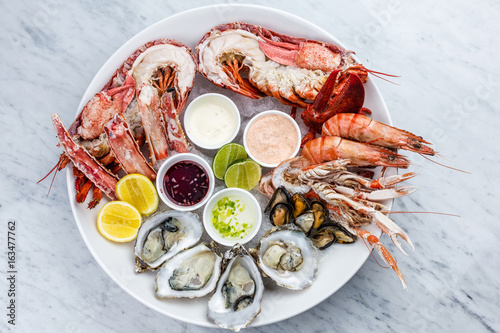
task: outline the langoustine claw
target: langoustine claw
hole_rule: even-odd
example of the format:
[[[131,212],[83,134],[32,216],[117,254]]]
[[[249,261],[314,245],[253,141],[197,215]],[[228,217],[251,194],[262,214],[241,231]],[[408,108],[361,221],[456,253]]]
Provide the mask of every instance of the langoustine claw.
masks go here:
[[[385,263],[391,267],[396,273],[400,279],[405,290],[408,290],[406,283],[402,274],[395,260],[389,252],[376,236],[372,235],[372,234],[365,230],[357,229],[357,235],[367,242],[371,246],[376,250]]]

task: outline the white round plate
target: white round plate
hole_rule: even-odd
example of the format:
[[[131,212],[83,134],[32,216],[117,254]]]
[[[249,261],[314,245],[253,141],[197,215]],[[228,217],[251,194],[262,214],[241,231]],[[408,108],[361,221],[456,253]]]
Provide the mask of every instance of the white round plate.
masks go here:
[[[315,25],[301,18],[286,12],[261,6],[249,5],[224,4],[197,8],[173,15],[147,28],[129,40],[113,54],[97,73],[82,98],[78,111],[102,88],[122,62],[140,46],[149,41],[160,38],[169,38],[176,39],[194,48],[203,35],[216,25],[237,21],[242,21],[265,27],[280,33],[330,42],[342,46],[333,36]],[[110,242],[100,235],[96,226],[97,213],[105,200],[93,210],[86,209],[87,204],[77,204],[75,200],[74,179],[71,168],[67,168],[67,181],[71,207],[79,230],[92,255],[110,277],[128,293],[147,306],[166,315],[186,322],[204,326],[215,326],[206,317],[208,297],[189,300],[159,300],[154,295],[154,273],[150,272],[139,274],[134,273],[133,242],[122,244]],[[267,282],[260,315],[250,325],[259,326],[277,322],[304,312],[330,296],[347,282],[361,267],[370,254],[363,242],[359,241],[352,245],[334,245],[321,254],[318,278],[312,286],[303,291],[290,291]],[[217,87],[197,74],[190,100],[194,99],[199,93],[218,92],[231,97],[242,111],[242,130],[247,120],[257,112],[270,109],[282,110],[289,113],[290,107],[283,106],[270,97],[255,101]],[[371,77],[365,85],[366,91],[365,106],[372,109],[374,119],[390,124],[391,120],[386,106]],[[381,231],[371,225],[368,230],[379,236]],[[241,129],[236,141],[241,143]],[[249,102],[252,107],[245,107]],[[263,228],[266,221],[262,221]]]

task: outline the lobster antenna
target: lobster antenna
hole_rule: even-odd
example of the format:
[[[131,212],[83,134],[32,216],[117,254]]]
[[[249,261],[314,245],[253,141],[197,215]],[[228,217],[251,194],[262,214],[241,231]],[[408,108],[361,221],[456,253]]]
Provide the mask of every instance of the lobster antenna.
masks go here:
[[[368,73],[369,73],[376,77],[385,81],[396,85],[401,85],[390,80],[383,77],[383,76],[394,77],[399,77],[401,76],[393,75],[376,71],[368,69],[366,69]]]
[[[57,174],[59,170],[57,168],[54,173],[54,175],[51,182],[48,193],[47,192],[46,199],[47,199],[49,195],[54,181]]]
[[[44,180],[57,168],[58,168],[61,162],[60,159],[55,166],[49,171],[47,175],[46,175],[41,179],[36,183],[38,184]],[[57,174],[57,171],[56,172]]]

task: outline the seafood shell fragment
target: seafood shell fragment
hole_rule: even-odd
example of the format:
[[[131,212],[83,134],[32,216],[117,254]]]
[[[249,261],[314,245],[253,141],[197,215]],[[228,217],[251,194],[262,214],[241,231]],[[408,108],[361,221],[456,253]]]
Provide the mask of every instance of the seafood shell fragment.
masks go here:
[[[153,270],[158,268],[161,264],[181,251],[194,245],[200,240],[202,233],[202,226],[197,215],[189,212],[182,212],[172,210],[156,214],[143,223],[139,230],[135,246],[136,265],[135,269],[138,273],[148,269]]]
[[[290,225],[278,228],[273,228],[266,233],[260,240],[257,248],[252,250],[252,254],[256,257],[257,264],[263,273],[281,286],[289,289],[298,290],[308,287],[314,282],[317,276],[318,266],[317,252],[310,239],[308,239],[302,231],[295,227]]]
[[[261,275],[259,270],[252,258],[244,248],[240,244],[236,244],[232,249],[226,252],[222,265],[222,273],[215,292],[208,302],[208,318],[220,327],[231,329],[237,331],[249,325],[252,320],[260,313],[264,287]]]
[[[215,287],[220,275],[220,264],[222,260],[218,249],[213,245],[207,245],[202,243],[192,248],[183,251],[164,263],[161,267],[157,275],[155,282],[156,287],[155,293],[158,298],[178,298],[187,297],[191,298],[204,296],[211,292]]]

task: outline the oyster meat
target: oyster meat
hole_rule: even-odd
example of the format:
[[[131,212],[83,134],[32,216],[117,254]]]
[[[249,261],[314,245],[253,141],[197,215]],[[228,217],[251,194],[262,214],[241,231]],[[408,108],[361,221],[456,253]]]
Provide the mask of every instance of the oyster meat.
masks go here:
[[[215,292],[208,302],[208,315],[209,319],[222,328],[226,328],[238,331],[242,328],[246,327],[260,312],[261,308],[260,304],[262,299],[264,287],[261,275],[258,268],[248,253],[241,245],[237,244],[225,254],[222,266],[223,273],[221,275]]]
[[[187,297],[191,298],[204,296],[213,291],[220,275],[220,269],[221,257],[218,249],[215,244],[207,245],[202,243],[194,247],[183,251],[164,263],[161,267],[157,275],[155,283],[156,285],[155,293],[158,298],[176,298]]]
[[[315,280],[317,276],[318,264],[317,252],[310,239],[299,229],[290,224],[285,226],[272,228],[260,239],[259,244],[256,249],[252,249],[252,254],[256,257],[257,263],[264,274],[273,280],[280,286],[295,290],[303,289],[311,285]]]
[[[187,212],[173,211],[173,210],[156,214],[143,223],[139,230],[135,246],[135,250],[136,262],[135,269],[138,273],[148,269],[157,269],[162,263],[171,258],[176,254],[185,249],[192,246],[198,242],[202,234],[202,226],[197,215]]]

